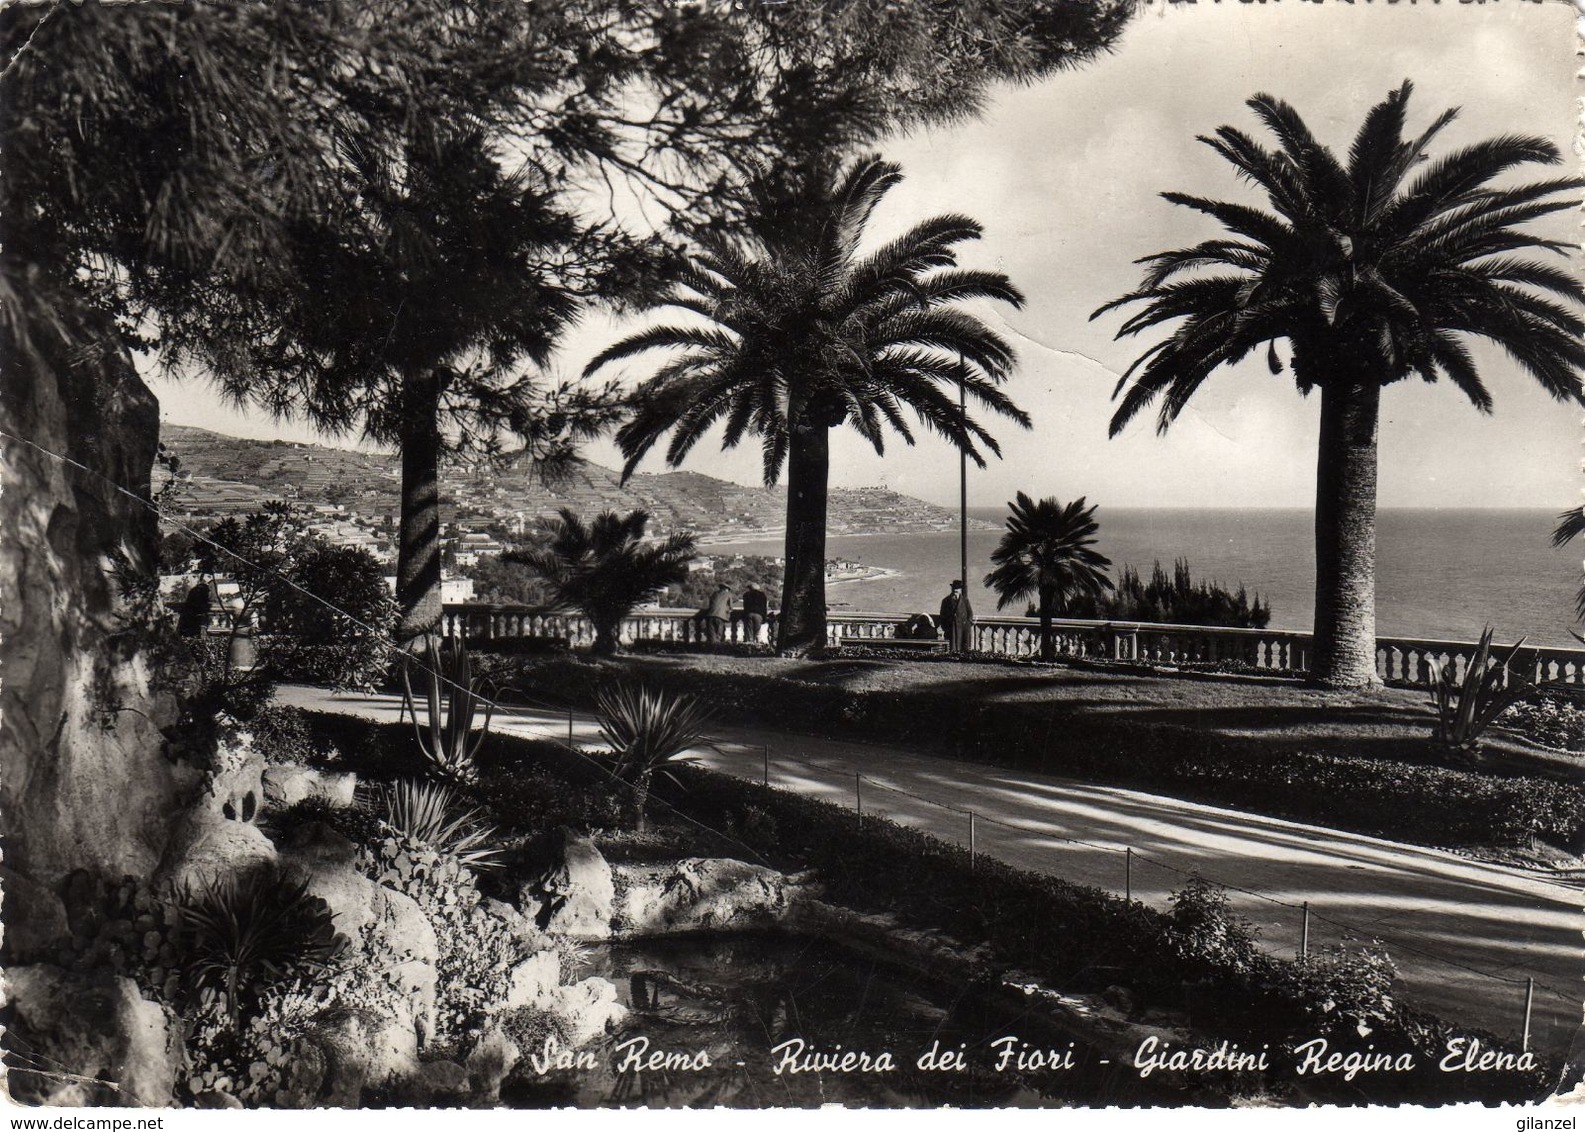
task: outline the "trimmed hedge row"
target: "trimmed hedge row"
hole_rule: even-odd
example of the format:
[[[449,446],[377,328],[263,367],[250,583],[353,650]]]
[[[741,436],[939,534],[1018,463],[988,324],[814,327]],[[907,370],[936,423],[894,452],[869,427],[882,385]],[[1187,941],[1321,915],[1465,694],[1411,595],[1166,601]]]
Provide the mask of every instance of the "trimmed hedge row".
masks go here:
[[[986,704],[935,694],[866,691],[853,693],[834,687],[772,676],[698,671],[628,661],[622,666],[569,657],[535,666],[529,674],[536,692],[587,705],[600,681],[637,673],[646,682],[680,691],[703,691],[721,720],[905,745],[971,760],[1081,778],[1089,782],[1142,789],[1350,831],[1439,846],[1521,847],[1538,837],[1575,852],[1585,851],[1585,787],[1543,778],[1468,771],[1416,761],[1426,751],[1405,743],[1402,758],[1349,754],[1345,740],[1298,750],[1183,725],[1139,722],[1058,704]]]
[[[1484,1047],[1514,1053],[1511,1043],[1404,1008],[1390,997],[1391,965],[1376,951],[1330,952],[1300,963],[1260,953],[1247,925],[1229,913],[1220,892],[1191,881],[1169,913],[982,857],[971,863],[963,849],[873,816],[858,825],[851,811],[817,800],[684,766],[676,784],[657,783],[654,796],[698,824],[670,822],[679,853],[757,858],[785,872],[815,869],[831,902],[861,911],[890,913],[910,927],[941,930],[964,944],[988,948],[987,979],[1004,969],[1022,970],[1067,993],[1092,993],[1124,987],[1138,1009],[1184,1012],[1195,1031],[1251,1049],[1270,1042],[1274,1070],[1266,1087],[1283,1090],[1299,1083],[1290,1071],[1293,1046],[1320,1036],[1338,1050],[1365,1050],[1359,1027],[1368,1023],[1373,1052],[1414,1054],[1415,1071],[1344,1080],[1304,1078],[1304,1100],[1330,1103],[1451,1103],[1457,1101],[1531,1101],[1547,1094],[1550,1079],[1544,1070],[1448,1075],[1435,1068],[1450,1036],[1479,1036]],[[588,761],[554,744],[495,734],[480,751],[483,776],[473,801],[490,809],[502,827],[523,831],[554,811],[554,820],[587,830],[602,829],[622,807],[604,793],[610,784]],[[411,729],[322,713],[307,713],[313,731],[369,758],[383,749],[404,767]],[[513,783],[520,780],[529,796],[553,789],[557,800],[525,821]],[[1224,1096],[1228,1082],[1211,1072],[1187,1084]]]

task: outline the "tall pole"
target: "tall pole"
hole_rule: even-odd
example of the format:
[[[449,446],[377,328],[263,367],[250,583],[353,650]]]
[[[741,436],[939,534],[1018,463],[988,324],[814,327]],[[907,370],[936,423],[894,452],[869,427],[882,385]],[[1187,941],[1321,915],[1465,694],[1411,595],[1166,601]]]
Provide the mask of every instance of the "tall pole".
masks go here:
[[[966,448],[960,446],[960,577],[964,585],[963,595],[965,600],[969,600],[967,497],[967,457]],[[966,395],[967,366],[961,351],[959,360],[960,424],[966,442],[967,436]]]

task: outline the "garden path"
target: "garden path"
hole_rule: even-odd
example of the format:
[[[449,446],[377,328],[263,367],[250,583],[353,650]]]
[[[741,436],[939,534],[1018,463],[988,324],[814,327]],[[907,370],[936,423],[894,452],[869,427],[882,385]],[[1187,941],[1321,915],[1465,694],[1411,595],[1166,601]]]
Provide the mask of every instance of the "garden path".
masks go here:
[[[767,775],[772,785],[853,808],[858,785],[864,810],[966,846],[973,811],[975,850],[1023,868],[1122,893],[1161,908],[1193,871],[1227,888],[1234,908],[1256,926],[1266,949],[1291,956],[1300,947],[1305,903],[1310,909],[1309,948],[1377,940],[1393,955],[1407,999],[1452,1020],[1517,1038],[1522,1027],[1527,977],[1535,980],[1531,1046],[1561,1057],[1581,1030],[1585,890],[1521,869],[1474,861],[1452,853],[1047,774],[967,763],[874,743],[835,740],[759,728],[719,727],[718,749],[700,753],[704,766],[755,781]],[[515,708],[494,722],[499,730],[544,739],[572,740],[588,750],[601,744],[597,726],[590,713]],[[395,722],[401,698],[283,685],[277,696],[281,704]]]

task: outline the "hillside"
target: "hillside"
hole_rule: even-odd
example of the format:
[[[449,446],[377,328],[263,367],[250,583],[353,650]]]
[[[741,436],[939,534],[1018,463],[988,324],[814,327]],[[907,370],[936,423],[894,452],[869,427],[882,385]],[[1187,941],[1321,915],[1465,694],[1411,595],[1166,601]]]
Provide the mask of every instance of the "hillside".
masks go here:
[[[525,462],[503,466],[453,465],[442,474],[442,501],[445,520],[471,525],[526,523],[566,506],[583,514],[606,510],[648,509],[657,534],[685,528],[703,537],[749,539],[780,530],[785,515],[785,489],[746,486],[689,471],[636,475],[624,486],[616,471],[588,462],[555,483],[542,483]],[[306,503],[341,503],[355,515],[377,523],[396,514],[399,502],[399,460],[393,455],[345,450],[295,442],[247,440],[186,426],[164,425],[161,439],[180,460],[182,473],[190,477],[181,506],[195,516],[248,510],[267,499],[293,499]],[[832,489],[829,529],[832,533],[903,532],[954,529],[956,512],[881,488]],[[983,520],[970,520],[975,529],[990,529]]]

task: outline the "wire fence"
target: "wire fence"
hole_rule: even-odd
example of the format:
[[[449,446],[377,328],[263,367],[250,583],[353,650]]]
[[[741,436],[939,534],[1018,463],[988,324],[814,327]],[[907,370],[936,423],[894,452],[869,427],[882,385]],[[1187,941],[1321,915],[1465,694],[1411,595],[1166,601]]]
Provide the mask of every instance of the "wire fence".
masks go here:
[[[1052,844],[1070,846],[1111,855],[1119,859],[1118,884],[1101,888],[1132,902],[1136,867],[1153,868],[1186,882],[1197,879],[1293,914],[1298,932],[1295,959],[1309,959],[1312,924],[1336,929],[1343,938],[1364,939],[1377,935],[1370,928],[1315,911],[1308,901],[1294,900],[1230,882],[1200,868],[1184,868],[1126,844],[1111,844],[1063,835],[1045,827],[985,814],[971,807],[930,797],[844,763],[774,752],[765,744],[737,744],[741,754],[759,754],[759,781],[763,787],[808,793],[776,781],[778,768],[797,767],[830,776],[836,789],[849,796],[857,824],[883,816],[898,822],[899,815],[884,816],[874,802],[878,793],[895,795],[962,820],[962,846],[972,863],[995,854],[986,852],[983,831],[986,827],[1004,830]],[[1513,990],[1522,1048],[1530,1048],[1535,996],[1538,990],[1570,1008],[1580,1005],[1580,998],[1540,982],[1532,975],[1508,975],[1474,966],[1433,947],[1404,942],[1400,928],[1389,946],[1393,954],[1412,955]],[[543,711],[567,716],[569,737],[560,743],[586,756],[573,739],[578,709],[541,700],[533,704]],[[736,838],[711,828],[716,835],[741,844]],[[724,771],[738,777],[753,778],[749,773]],[[524,720],[549,728],[548,721]],[[851,781],[851,788],[839,784]]]
[[[928,797],[852,767],[778,753],[761,744],[762,785],[777,789],[772,780],[772,765],[796,765],[843,777],[852,774],[854,809],[862,823],[866,785],[960,817],[965,823],[965,848],[972,864],[984,855],[978,827],[987,826],[1120,857],[1121,891],[1125,900],[1133,900],[1133,868],[1142,864],[1188,880],[1198,878],[1228,891],[1297,913],[1301,920],[1298,959],[1308,957],[1310,923],[1321,923],[1358,938],[1372,934],[1367,928],[1313,912],[1307,902],[1298,902],[1227,882],[1198,869],[1184,869],[1127,845],[1107,844],[1064,836],[1047,829],[991,816],[962,805]],[[567,717],[568,733],[562,745],[598,772],[619,791],[633,792],[636,786],[617,775],[609,759],[596,758],[578,744],[575,733],[576,709],[540,699],[513,685],[501,689],[522,702],[514,704],[457,684],[444,672],[430,665],[427,657],[385,637],[383,631],[273,569],[253,561],[214,540],[200,530],[166,515],[151,501],[76,460],[0,428],[0,438],[17,442],[103,483],[199,542],[254,570],[270,573],[294,592],[364,630],[397,662],[450,690],[468,692],[500,718],[516,718],[532,724],[521,709],[525,707]],[[1539,986],[1533,976],[1515,977],[1477,968],[1437,950],[1395,940],[1391,946],[1397,952],[1415,955],[1498,984],[1524,988],[1522,1042],[1529,1047],[1534,995]],[[764,857],[732,833],[712,827],[650,793],[648,801],[690,826],[740,849],[761,864],[768,864]],[[1549,985],[1538,988],[1575,1008],[1581,1000]]]

